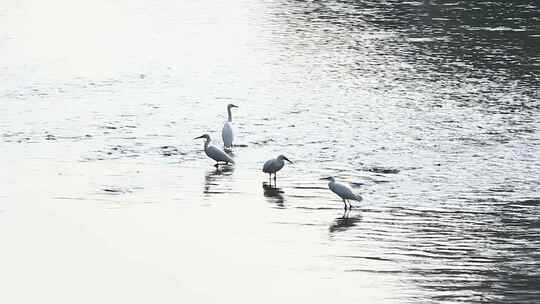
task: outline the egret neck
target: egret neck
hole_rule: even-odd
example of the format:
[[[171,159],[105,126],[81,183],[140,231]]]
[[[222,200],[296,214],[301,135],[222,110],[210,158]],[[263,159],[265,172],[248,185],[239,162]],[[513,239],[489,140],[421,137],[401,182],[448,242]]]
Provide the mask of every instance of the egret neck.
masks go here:
[[[227,107],[228,115],[228,122],[232,122],[232,119],[231,106],[229,106]]]

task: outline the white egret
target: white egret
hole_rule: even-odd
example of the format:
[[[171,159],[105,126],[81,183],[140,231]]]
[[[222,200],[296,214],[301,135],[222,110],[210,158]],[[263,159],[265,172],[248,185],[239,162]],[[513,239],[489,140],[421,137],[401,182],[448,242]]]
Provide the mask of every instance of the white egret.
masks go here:
[[[239,107],[233,104],[228,104],[227,107],[228,115],[228,119],[224,124],[222,131],[222,137],[225,149],[232,149],[233,145],[234,135],[233,130],[232,119],[231,108],[235,108]]]
[[[216,161],[215,167],[219,166],[219,162],[223,162],[226,164],[230,163],[234,163],[234,161],[231,157],[221,150],[213,145],[210,145],[211,138],[208,134],[204,134],[200,136],[195,138],[195,139],[204,138],[206,139],[204,145],[204,150],[207,156]]]
[[[352,206],[349,200],[362,201],[362,197],[359,195],[354,194],[351,188],[347,185],[342,183],[336,182],[334,177],[326,177],[328,178],[323,178],[323,180],[329,180],[328,186],[330,190],[336,194],[343,200],[344,204],[344,209],[347,210],[347,207],[352,210]],[[347,205],[348,202],[348,207]]]
[[[281,170],[285,164],[284,161],[285,160],[292,164],[293,162],[289,160],[286,156],[280,154],[277,158],[268,160],[264,163],[262,171],[269,174],[270,180],[271,181],[272,172],[274,175],[274,180],[276,180],[276,175],[277,171]]]

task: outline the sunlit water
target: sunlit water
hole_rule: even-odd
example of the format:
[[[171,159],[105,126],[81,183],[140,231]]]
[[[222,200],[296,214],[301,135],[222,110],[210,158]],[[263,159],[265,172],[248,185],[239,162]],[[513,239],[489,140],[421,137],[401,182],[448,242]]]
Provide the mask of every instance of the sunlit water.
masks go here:
[[[540,15],[537,1],[438,2],[282,1],[161,1],[155,5],[144,1],[8,1],[0,5],[0,86],[1,106],[0,283],[4,303],[54,303],[206,303],[213,302],[412,303],[457,302],[480,303],[530,303],[540,300],[540,117]],[[240,105],[232,111],[236,133],[235,166],[216,171],[202,151],[202,140],[192,140],[207,131],[218,146],[227,103]],[[332,175],[349,184],[365,198],[351,212],[343,213],[343,205],[319,178]],[[263,161],[283,153],[295,162],[278,173],[277,188],[269,187],[261,169]]]

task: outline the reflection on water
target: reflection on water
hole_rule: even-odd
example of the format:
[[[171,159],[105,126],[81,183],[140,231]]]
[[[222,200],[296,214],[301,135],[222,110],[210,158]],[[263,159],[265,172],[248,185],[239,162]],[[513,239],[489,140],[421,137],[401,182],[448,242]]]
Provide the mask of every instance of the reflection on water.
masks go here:
[[[222,194],[230,192],[232,189],[227,182],[231,180],[231,177],[235,169],[234,165],[221,165],[212,170],[208,171],[205,175],[204,189],[203,192],[205,195],[218,194]]]
[[[330,233],[343,232],[357,225],[357,223],[361,221],[362,219],[362,215],[360,211],[355,211],[348,210],[344,211],[343,215],[335,219],[335,220],[330,226],[328,229]]]
[[[281,188],[276,187],[271,184],[264,182],[262,183],[263,189],[263,193],[264,197],[266,197],[268,201],[274,203],[280,208],[285,208],[285,197],[283,196],[284,192]]]

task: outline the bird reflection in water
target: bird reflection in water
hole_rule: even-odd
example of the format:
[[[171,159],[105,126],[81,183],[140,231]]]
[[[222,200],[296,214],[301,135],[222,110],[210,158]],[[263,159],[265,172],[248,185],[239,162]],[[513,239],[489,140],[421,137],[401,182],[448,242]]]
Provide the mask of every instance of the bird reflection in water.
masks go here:
[[[285,200],[284,195],[283,197],[284,192],[281,188],[275,187],[268,183],[264,182],[263,181],[262,187],[263,185],[263,193],[269,202],[272,202],[276,204],[278,208],[285,208],[284,204]]]
[[[214,170],[211,170],[206,173],[205,178],[204,190],[203,193],[207,195],[214,194],[219,194],[226,193],[232,189],[226,186],[224,187],[220,182],[224,179],[231,176],[234,171],[235,166],[225,165],[224,166],[218,167]],[[212,190],[212,188],[217,188],[217,190]]]
[[[359,212],[353,212],[349,210],[346,210],[341,217],[336,218],[334,222],[330,225],[329,230],[330,233],[347,231],[346,230],[348,229],[355,226],[358,222],[360,222],[362,218],[362,214]]]

